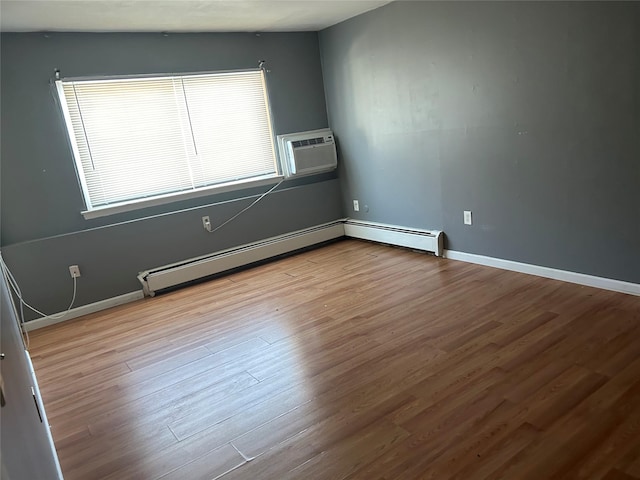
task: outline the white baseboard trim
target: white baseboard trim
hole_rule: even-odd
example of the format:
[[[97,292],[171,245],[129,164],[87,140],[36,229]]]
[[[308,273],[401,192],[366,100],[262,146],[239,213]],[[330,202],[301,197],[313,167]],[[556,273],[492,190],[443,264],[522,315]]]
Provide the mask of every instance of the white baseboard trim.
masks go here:
[[[640,296],[640,284],[611,279],[514,261],[451,250],[442,250],[444,258],[508,270],[602,289]],[[31,331],[120,305],[128,303],[144,298],[144,290],[139,290],[71,309],[67,314],[59,318],[41,318],[27,322],[23,325],[26,331]],[[408,246],[424,250],[423,244],[413,245],[406,245],[406,239],[396,236],[396,232],[377,228],[376,226],[390,227],[386,225],[370,223],[373,228],[367,229],[367,233],[352,230],[345,232],[346,236],[364,239],[401,246]],[[339,220],[332,225],[328,232],[327,239],[343,236],[340,229],[347,220]],[[435,234],[439,237],[435,240],[436,247],[441,240],[441,232],[430,232],[425,230],[420,232]],[[307,245],[288,245],[284,250],[300,248]],[[325,239],[315,238],[312,244]]]
[[[144,298],[143,290],[139,290],[85,305],[73,308],[65,315],[58,318],[53,318],[45,317],[31,321],[25,322],[24,327],[26,331],[30,331],[34,330],[62,322],[85,315],[107,309],[116,306],[135,301]],[[62,315],[61,312],[52,316]]]
[[[456,260],[498,268],[573,283],[586,286],[599,288],[628,294],[640,296],[640,284],[628,282],[557,269],[480,255],[450,250],[445,250],[444,257],[452,260]]]

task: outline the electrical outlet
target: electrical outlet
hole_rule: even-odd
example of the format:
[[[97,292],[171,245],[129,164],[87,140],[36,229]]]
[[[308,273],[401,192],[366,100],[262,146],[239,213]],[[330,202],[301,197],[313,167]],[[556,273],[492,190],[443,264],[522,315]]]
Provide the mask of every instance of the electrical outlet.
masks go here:
[[[72,278],[77,278],[81,276],[80,270],[78,265],[73,265],[69,266],[69,271]]]
[[[353,208],[355,212],[359,211],[359,201],[357,200],[353,200]]]
[[[211,232],[212,230],[212,228],[209,216],[203,216],[202,218],[202,222],[203,226],[206,231]]]
[[[472,225],[472,212],[470,211],[463,211],[464,217],[464,224],[467,225]]]

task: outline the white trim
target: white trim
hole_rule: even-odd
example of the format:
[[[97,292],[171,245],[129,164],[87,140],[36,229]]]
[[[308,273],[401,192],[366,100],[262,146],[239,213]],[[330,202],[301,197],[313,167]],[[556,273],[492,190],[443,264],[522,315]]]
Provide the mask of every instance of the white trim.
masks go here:
[[[96,207],[90,210],[82,211],[81,213],[85,219],[92,219],[154,206],[162,205],[174,202],[238,190],[275,184],[285,178],[281,175],[270,174],[267,176],[241,180],[186,191],[154,196],[149,198],[130,201],[106,206]]]
[[[86,199],[90,198],[87,184],[83,174],[82,173],[82,164],[77,160],[81,158],[80,156],[79,149],[75,135],[67,135],[69,140],[73,155],[77,177],[79,181],[83,195],[83,199],[86,205]],[[58,79],[55,83],[57,91],[59,103],[62,110],[67,132],[73,132],[73,124],[67,103],[65,97],[62,81]]]
[[[502,259],[480,255],[450,250],[445,250],[444,257],[452,260],[456,260],[498,268],[572,283],[640,296],[640,284],[584,274],[541,266]]]
[[[49,445],[51,449],[51,455],[53,458],[57,475],[57,480],[63,480],[63,476],[55,444],[52,436],[50,424],[47,416],[37,378],[31,357],[29,351],[25,349],[24,350],[31,377],[33,383],[32,387],[40,414],[42,418],[42,422],[44,426]]]
[[[144,298],[142,290],[139,290],[103,300],[71,309],[67,314],[59,318],[53,318],[45,317],[23,323],[25,331],[31,331],[78,317],[110,308],[116,306],[132,302]],[[61,313],[55,315],[61,315]]]
[[[432,252],[437,256],[441,256],[443,251],[443,236],[441,231],[433,230],[434,231],[374,222],[346,219],[344,227],[346,236],[421,250]]]
[[[168,268],[178,271],[178,283],[187,281],[211,274],[214,261],[213,273],[219,272],[289,252],[325,241],[346,236],[413,248],[423,249],[423,242],[416,245],[406,245],[407,237],[400,235],[402,231],[434,235],[435,243],[442,242],[442,232],[396,227],[384,224],[343,219],[335,221],[235,248],[140,273],[139,277],[143,285],[147,282],[144,277]],[[440,249],[444,258],[529,274],[592,287],[640,296],[640,284],[611,279],[524,263],[457,251]],[[42,318],[24,323],[24,330],[30,331],[134,301],[144,298],[143,289],[71,309],[66,315],[58,319]],[[187,262],[194,262],[198,269],[187,272],[190,267]],[[366,226],[371,227],[360,231],[353,228]],[[161,284],[166,286],[164,280],[154,286],[158,289]],[[152,289],[148,294],[154,294]]]
[[[202,256],[185,260],[177,263],[161,266],[142,272],[137,276],[143,287],[144,295],[153,296],[157,291],[209,276],[243,266],[341,237],[345,235],[343,220],[338,220],[324,224],[285,234]]]

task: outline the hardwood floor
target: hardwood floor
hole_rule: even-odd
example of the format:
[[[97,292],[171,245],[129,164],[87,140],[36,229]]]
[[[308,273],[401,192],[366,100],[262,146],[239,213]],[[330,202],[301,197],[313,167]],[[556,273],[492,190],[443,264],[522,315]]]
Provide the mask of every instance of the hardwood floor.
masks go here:
[[[355,240],[348,240],[194,286],[32,332],[31,351],[65,479],[322,479],[640,479],[640,297],[632,296],[438,258],[419,253]]]

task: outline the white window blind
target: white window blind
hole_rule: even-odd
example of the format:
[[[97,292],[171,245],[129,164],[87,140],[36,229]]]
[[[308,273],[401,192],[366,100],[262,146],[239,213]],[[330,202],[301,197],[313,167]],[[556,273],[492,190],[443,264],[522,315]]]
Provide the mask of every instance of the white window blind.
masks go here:
[[[264,76],[262,70],[212,74],[96,80],[59,81],[58,85],[79,175],[88,210],[129,202],[210,188],[234,182],[277,176],[277,169]]]

